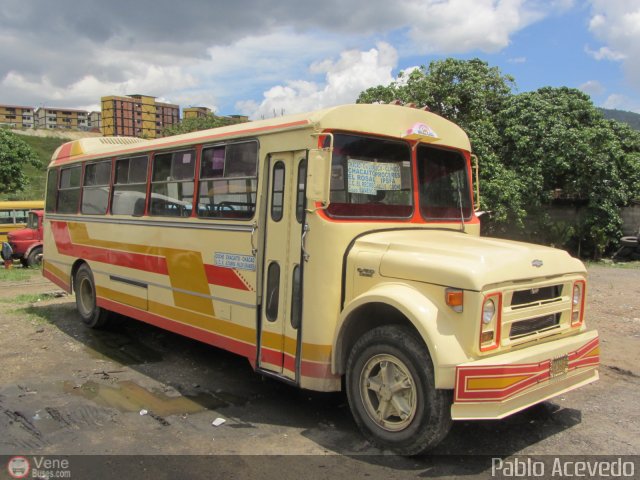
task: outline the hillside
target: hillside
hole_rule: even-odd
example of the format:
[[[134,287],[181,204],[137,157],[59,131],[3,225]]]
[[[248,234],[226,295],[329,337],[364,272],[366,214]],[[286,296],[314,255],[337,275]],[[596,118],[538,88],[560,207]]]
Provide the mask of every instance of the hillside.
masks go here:
[[[629,124],[633,128],[640,131],[640,114],[632,112],[619,110],[607,109],[601,108],[602,113],[604,114],[605,118],[615,120]]]

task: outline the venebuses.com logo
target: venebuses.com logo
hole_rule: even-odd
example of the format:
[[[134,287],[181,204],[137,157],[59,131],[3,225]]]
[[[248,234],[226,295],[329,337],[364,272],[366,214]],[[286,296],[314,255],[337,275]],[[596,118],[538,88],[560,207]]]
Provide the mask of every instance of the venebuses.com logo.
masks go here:
[[[12,478],[21,479],[26,478],[29,474],[31,468],[28,459],[22,456],[15,456],[8,461],[7,468],[9,474]]]
[[[68,459],[64,458],[50,458],[42,456],[34,456],[29,459],[24,456],[14,456],[9,459],[7,465],[7,470],[11,478],[18,479],[31,478],[60,479],[58,478],[66,479],[71,478],[70,463]]]

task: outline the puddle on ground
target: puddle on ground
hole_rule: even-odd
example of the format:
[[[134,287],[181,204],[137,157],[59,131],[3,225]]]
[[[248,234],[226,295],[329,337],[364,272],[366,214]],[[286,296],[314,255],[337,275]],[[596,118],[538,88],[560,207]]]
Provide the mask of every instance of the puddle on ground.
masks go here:
[[[154,363],[164,360],[161,353],[138,342],[128,336],[114,332],[94,330],[92,330],[90,335],[84,340],[87,352],[95,358],[107,358],[124,365],[133,365],[147,363]]]
[[[162,393],[150,391],[131,381],[121,381],[113,385],[104,385],[93,381],[89,381],[81,385],[75,385],[71,382],[65,381],[63,387],[65,392],[90,400],[101,406],[115,408],[123,412],[139,412],[142,408],[160,416],[194,413],[228,406],[232,404],[246,403],[244,399],[228,394],[221,393],[217,394],[201,393],[191,396],[168,396]],[[229,401],[232,397],[234,402]]]

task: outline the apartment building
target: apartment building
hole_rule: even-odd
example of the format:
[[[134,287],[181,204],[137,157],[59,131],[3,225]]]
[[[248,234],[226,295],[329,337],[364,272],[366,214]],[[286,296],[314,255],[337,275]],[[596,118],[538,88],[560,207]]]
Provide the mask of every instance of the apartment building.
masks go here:
[[[102,133],[106,136],[130,136],[146,138],[155,138],[160,137],[164,128],[180,122],[179,105],[156,102],[155,97],[137,94],[126,96],[110,96],[102,97]]]
[[[0,104],[0,125],[6,125],[15,128],[34,128],[34,107],[11,105],[6,105]]]
[[[101,130],[102,127],[101,112],[93,111],[89,113],[88,120],[88,129],[91,130]]]
[[[183,119],[208,117],[212,114],[212,110],[206,107],[189,107],[183,109]]]
[[[35,127],[39,129],[62,129],[85,130],[88,128],[88,119],[89,111],[63,108],[42,107],[35,110]]]

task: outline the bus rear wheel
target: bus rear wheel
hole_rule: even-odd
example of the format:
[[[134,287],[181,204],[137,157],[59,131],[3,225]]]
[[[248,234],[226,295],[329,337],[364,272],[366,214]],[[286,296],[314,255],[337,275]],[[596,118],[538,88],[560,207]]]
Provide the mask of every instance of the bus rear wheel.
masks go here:
[[[348,359],[346,385],[350,407],[356,423],[366,438],[375,445],[402,455],[416,455],[436,446],[447,434],[451,425],[450,407],[451,395],[449,391],[436,389],[432,362],[426,347],[408,328],[396,325],[388,325],[372,329],[356,342]]]
[[[84,264],[78,268],[74,278],[74,285],[76,300],[76,306],[84,324],[91,328],[100,328],[105,326],[109,319],[108,312],[97,305],[95,284],[92,272],[88,265]]]

